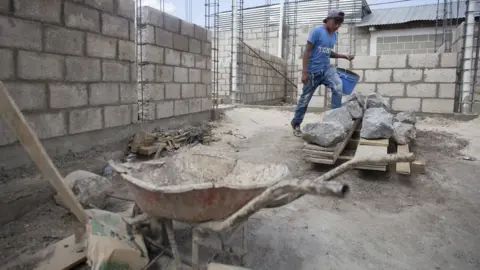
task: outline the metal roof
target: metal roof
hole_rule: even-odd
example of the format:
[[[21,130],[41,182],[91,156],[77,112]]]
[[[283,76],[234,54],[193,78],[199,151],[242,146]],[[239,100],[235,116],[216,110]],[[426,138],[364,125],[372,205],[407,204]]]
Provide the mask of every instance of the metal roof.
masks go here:
[[[374,9],[371,14],[366,15],[361,22],[356,25],[358,27],[382,25],[402,24],[403,23],[418,21],[437,21],[437,4],[429,4],[427,5],[423,5],[403,7],[383,9]],[[447,12],[449,19],[465,18],[466,6],[466,1],[451,2],[451,12]],[[444,9],[444,5],[443,3],[438,6],[438,17],[443,20]],[[477,0],[477,10],[479,10],[479,1]],[[446,8],[450,8],[449,3]]]
[[[297,27],[304,25],[309,25],[322,24],[323,19],[325,18],[329,9],[340,9],[346,14],[345,22],[360,23],[363,16],[371,11],[365,0],[343,0],[339,1],[319,0],[303,0],[296,3],[288,2],[285,3],[285,19],[287,24],[289,24],[289,20],[293,20],[296,8],[297,17],[296,21]],[[243,9],[243,18],[244,29],[261,28],[265,25],[265,18],[267,14],[271,17],[268,21],[270,26],[279,26],[280,8],[280,4],[271,4],[273,5],[259,6]],[[219,25],[221,31],[230,30],[231,26],[231,11],[225,11],[219,13]]]

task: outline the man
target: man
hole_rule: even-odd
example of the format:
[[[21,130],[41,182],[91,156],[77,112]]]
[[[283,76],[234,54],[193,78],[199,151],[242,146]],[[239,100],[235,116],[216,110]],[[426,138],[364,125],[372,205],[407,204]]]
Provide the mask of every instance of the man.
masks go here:
[[[351,61],[355,56],[339,54],[332,51],[336,41],[337,36],[336,32],[344,21],[344,12],[337,10],[330,10],[326,19],[325,18],[322,25],[314,28],[309,35],[303,57],[303,64],[302,79],[303,87],[301,95],[296,108],[294,117],[291,123],[295,136],[301,136],[300,125],[302,122],[311,98],[318,86],[322,84],[331,89],[332,93],[331,108],[337,108],[341,106],[342,92],[342,82],[334,67],[330,65],[330,58],[342,58]]]

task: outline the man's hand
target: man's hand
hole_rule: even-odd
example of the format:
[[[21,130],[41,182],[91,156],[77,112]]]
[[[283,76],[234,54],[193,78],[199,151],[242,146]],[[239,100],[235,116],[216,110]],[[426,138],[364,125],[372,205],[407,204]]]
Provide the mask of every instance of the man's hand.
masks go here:
[[[303,70],[301,80],[303,84],[307,84],[308,82],[308,72],[304,71]]]
[[[353,60],[355,56],[353,55],[343,55],[343,58],[348,60],[351,61]]]

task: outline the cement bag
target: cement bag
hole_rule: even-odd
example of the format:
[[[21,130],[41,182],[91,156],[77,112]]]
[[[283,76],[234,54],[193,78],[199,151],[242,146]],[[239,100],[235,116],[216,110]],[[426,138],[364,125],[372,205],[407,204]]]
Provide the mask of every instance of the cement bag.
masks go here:
[[[118,214],[96,209],[86,210],[89,220],[86,226],[86,237],[87,261],[92,270],[115,270],[119,269],[126,270],[135,270],[142,269],[149,261],[146,247],[142,235],[135,233],[129,225],[123,221],[122,217]]]

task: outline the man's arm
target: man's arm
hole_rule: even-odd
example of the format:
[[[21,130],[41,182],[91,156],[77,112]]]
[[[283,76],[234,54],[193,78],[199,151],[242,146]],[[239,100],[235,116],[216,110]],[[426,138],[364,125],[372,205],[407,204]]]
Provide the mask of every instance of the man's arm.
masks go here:
[[[339,54],[335,52],[332,51],[330,54],[330,58],[337,58],[351,60],[349,61],[353,60],[354,56],[353,55],[349,55]]]
[[[307,68],[308,64],[309,56],[313,47],[312,43],[310,41],[308,42],[307,43],[304,51],[302,64],[303,69],[301,69],[305,72],[307,72]]]

